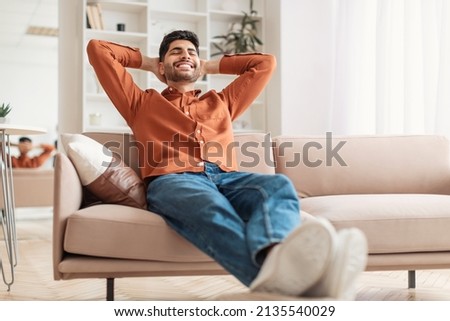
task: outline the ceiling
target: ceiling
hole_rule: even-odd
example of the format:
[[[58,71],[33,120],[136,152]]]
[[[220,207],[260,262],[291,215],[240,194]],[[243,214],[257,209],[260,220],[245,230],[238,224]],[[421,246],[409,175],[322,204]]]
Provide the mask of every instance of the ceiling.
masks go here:
[[[31,35],[26,33],[30,26],[52,28],[49,30],[55,30],[58,26],[58,0],[0,0],[0,48],[5,49],[18,49],[57,50],[57,37],[53,36]]]

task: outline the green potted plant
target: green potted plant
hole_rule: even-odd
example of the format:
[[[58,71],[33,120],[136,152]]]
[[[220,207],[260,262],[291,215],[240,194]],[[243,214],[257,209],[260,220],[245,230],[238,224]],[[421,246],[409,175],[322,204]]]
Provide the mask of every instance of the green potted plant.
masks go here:
[[[0,123],[2,123],[6,122],[6,117],[10,112],[12,108],[8,102],[8,104],[2,103],[2,105],[0,107]]]
[[[219,43],[213,42],[212,45],[218,50],[210,56],[251,52],[256,52],[259,46],[264,45],[257,35],[257,25],[260,20],[256,17],[257,11],[253,9],[253,0],[250,0],[250,9],[249,13],[245,12],[240,22],[235,22],[231,24],[227,34],[223,35],[215,36],[214,39],[220,39]]]

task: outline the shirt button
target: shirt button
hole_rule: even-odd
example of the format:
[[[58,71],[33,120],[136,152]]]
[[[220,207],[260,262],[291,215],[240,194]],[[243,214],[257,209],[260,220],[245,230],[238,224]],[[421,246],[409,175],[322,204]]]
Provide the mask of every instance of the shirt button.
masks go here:
[[[201,144],[204,144],[204,141],[202,140],[198,142]]]
[[[189,115],[189,112],[187,111],[184,113],[187,115]]]
[[[198,132],[200,135],[201,131],[202,130],[197,130],[197,134]]]
[[[204,162],[202,161],[200,162],[199,163],[198,161],[197,166],[201,167],[199,166],[204,166]]]

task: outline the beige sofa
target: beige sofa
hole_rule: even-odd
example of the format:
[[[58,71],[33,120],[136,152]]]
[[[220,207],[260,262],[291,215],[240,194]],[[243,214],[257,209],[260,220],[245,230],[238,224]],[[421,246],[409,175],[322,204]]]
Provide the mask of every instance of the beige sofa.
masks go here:
[[[14,198],[16,207],[49,207],[53,206],[53,200],[54,172],[54,168],[13,168],[13,176]],[[0,208],[3,208],[4,201],[2,196],[0,199]],[[3,195],[3,188],[0,182],[0,195]]]
[[[238,158],[242,170],[269,173],[279,172],[292,178],[300,198],[303,218],[310,219],[313,215],[328,218],[338,229],[354,226],[359,228],[368,236],[369,254],[367,270],[410,270],[410,287],[414,287],[414,270],[419,269],[437,269],[450,268],[450,146],[446,138],[438,136],[410,136],[314,137],[276,137],[271,144],[268,135],[260,134],[236,134]],[[224,274],[224,270],[209,258],[171,230],[160,217],[145,210],[112,204],[100,204],[80,209],[82,202],[83,190],[75,168],[65,154],[56,155],[55,177],[53,255],[54,279],[59,280],[79,278],[107,278],[107,300],[114,299],[114,279],[121,277]],[[132,137],[127,135],[92,133],[87,135],[101,142],[117,142],[115,152],[122,154],[124,160],[136,170],[136,149],[132,147]]]

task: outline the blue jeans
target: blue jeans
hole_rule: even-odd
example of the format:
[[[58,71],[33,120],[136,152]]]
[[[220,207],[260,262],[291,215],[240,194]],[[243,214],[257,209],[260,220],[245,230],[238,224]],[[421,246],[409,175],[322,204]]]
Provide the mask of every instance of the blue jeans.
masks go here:
[[[264,260],[264,249],[283,240],[300,222],[299,205],[298,198],[291,182],[283,175],[269,175],[239,172],[224,172],[215,164],[205,162],[205,171],[198,173],[188,172],[177,174],[169,174],[158,177],[149,183],[147,193],[148,209],[162,216],[173,229],[211,257],[244,284],[248,287],[257,275]]]

